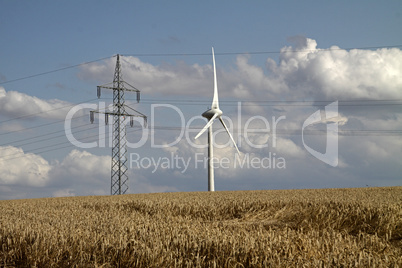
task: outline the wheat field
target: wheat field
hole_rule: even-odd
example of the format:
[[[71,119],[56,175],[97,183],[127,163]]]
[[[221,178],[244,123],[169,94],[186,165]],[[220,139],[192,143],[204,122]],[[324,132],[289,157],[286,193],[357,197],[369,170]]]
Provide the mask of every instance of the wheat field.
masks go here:
[[[374,188],[242,191],[226,192],[194,192],[75,197],[0,201],[0,267],[335,267],[402,267],[402,187]]]

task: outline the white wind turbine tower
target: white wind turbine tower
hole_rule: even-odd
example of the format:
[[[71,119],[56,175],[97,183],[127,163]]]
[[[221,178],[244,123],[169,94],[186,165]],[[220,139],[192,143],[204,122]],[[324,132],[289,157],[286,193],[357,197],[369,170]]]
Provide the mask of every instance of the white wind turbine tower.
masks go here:
[[[214,179],[213,158],[213,139],[212,126],[213,122],[216,118],[220,118],[219,119],[232,141],[238,153],[241,154],[232,136],[224,122],[221,117],[223,113],[219,108],[218,94],[217,81],[215,61],[214,50],[212,46],[213,67],[214,73],[214,91],[212,104],[211,108],[201,115],[209,120],[203,129],[199,132],[195,138],[196,139],[201,135],[208,129],[208,191],[215,191],[214,186]]]

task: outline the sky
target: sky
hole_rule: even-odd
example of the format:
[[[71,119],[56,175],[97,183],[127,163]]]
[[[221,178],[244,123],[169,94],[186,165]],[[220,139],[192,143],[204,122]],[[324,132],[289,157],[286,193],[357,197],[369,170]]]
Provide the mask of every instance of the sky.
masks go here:
[[[104,114],[96,114],[92,125],[88,117],[91,109],[107,110],[112,101],[112,91],[103,89],[101,99],[97,98],[97,86],[112,82],[118,53],[120,57],[123,80],[141,91],[141,101],[137,104],[135,94],[125,92],[126,104],[147,116],[147,128],[141,118],[135,118],[134,127],[127,125],[129,193],[207,191],[207,135],[193,139],[207,122],[200,115],[211,106],[213,91],[212,46],[215,52],[220,109],[241,153],[237,154],[235,148],[219,122],[214,122],[215,190],[244,190],[369,187],[402,185],[402,34],[402,1],[98,1],[14,1],[0,0],[0,200],[30,198],[110,194],[112,116],[106,126]]]

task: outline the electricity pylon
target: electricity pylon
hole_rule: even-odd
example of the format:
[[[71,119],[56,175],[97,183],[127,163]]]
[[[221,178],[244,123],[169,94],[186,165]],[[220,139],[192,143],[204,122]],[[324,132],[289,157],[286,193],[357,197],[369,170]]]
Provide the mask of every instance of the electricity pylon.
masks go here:
[[[117,58],[113,82],[99,86],[97,86],[97,95],[99,99],[101,97],[101,88],[113,90],[113,112],[90,111],[90,120],[92,124],[94,120],[94,113],[100,113],[105,114],[105,123],[108,124],[108,119],[109,115],[113,115],[113,132],[112,153],[111,176],[111,195],[118,195],[126,193],[128,189],[127,160],[126,156],[127,152],[126,143],[126,126],[128,118],[130,118],[130,126],[132,127],[134,122],[133,117],[142,117],[144,120],[144,125],[146,128],[147,121],[147,117],[143,114],[133,109],[125,104],[124,96],[125,92],[136,92],[137,96],[137,104],[140,100],[140,91],[123,80],[122,77],[120,59],[120,55],[117,53]],[[126,109],[131,111],[134,114],[126,112]]]

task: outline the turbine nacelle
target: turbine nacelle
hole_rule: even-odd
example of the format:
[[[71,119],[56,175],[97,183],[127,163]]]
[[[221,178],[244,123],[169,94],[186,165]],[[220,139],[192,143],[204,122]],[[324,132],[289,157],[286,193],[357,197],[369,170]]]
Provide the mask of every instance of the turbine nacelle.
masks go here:
[[[206,111],[201,115],[210,121],[209,120],[215,116],[216,113],[217,115],[216,117],[220,118],[223,113],[219,108],[212,108],[214,109],[210,109]]]

